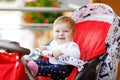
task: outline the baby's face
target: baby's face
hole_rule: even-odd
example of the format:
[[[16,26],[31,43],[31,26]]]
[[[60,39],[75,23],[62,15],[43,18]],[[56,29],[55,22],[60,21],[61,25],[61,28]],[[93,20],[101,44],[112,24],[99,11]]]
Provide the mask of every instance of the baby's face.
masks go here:
[[[72,40],[73,34],[72,29],[70,29],[70,27],[66,24],[56,24],[53,29],[53,32],[54,40],[56,40],[58,44],[63,44]]]

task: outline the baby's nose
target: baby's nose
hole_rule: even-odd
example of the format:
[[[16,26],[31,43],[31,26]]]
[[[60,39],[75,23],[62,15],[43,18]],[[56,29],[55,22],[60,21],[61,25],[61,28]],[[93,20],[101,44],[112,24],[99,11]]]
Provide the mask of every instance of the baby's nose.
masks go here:
[[[65,32],[61,31],[60,30],[59,35],[64,35],[64,33]]]

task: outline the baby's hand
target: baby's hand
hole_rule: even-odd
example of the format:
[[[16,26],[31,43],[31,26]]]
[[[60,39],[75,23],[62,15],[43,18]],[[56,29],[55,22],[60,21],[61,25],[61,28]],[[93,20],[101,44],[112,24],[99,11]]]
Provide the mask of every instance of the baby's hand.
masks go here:
[[[61,50],[56,50],[58,51],[53,52],[53,57],[58,60],[60,55],[62,55],[63,54]]]
[[[47,47],[45,46],[39,46],[38,51],[39,49],[39,51],[41,54],[43,50],[47,50]]]

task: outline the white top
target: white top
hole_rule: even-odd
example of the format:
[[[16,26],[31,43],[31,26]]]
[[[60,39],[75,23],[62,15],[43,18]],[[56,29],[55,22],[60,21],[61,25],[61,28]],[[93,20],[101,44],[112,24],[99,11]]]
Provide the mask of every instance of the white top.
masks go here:
[[[52,56],[52,52],[53,52],[57,50],[61,50],[63,54],[64,55],[73,57],[77,59],[81,58],[80,57],[80,51],[78,45],[74,42],[70,41],[72,42],[68,42],[61,45],[58,45],[56,41],[54,39],[50,44],[50,46],[48,46],[48,50],[51,51],[49,54],[50,55],[51,54]],[[49,57],[49,62],[53,64],[61,64],[66,65],[66,63],[62,62],[61,63],[58,59],[57,61],[54,57]],[[48,53],[47,52],[47,54],[48,54]]]

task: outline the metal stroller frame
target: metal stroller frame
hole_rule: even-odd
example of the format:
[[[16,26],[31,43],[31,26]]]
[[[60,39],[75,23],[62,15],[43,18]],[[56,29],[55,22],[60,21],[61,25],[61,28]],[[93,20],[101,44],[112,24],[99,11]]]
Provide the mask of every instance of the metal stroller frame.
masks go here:
[[[102,67],[104,67],[103,63],[107,62],[106,61],[106,60],[111,53],[109,53],[111,49],[112,46],[112,44],[115,48],[116,50],[118,47],[118,42],[120,42],[119,36],[120,32],[119,21],[120,21],[117,16],[116,16],[112,10],[108,5],[102,4],[90,4],[83,6],[74,12],[73,13],[71,16],[76,22],[76,23],[81,22],[85,20],[86,20],[86,18],[92,15],[94,15],[94,12],[91,11],[94,9],[96,9],[95,13],[96,14],[102,13],[102,11],[100,12],[96,11],[100,9],[97,9],[98,8],[103,9],[103,11],[104,15],[105,14],[110,15],[114,17],[113,21],[115,21],[115,22],[111,24],[114,24],[110,26],[109,32],[108,32],[106,40],[106,44],[108,48],[107,47],[106,52],[100,54],[100,56],[94,56],[94,59],[88,59],[89,62],[83,66],[86,67],[80,72],[79,73],[75,67],[74,71],[75,73],[72,72],[68,78],[65,80],[94,80],[98,79],[100,80],[104,80],[104,77],[98,76],[101,75]],[[14,51],[18,52],[23,55],[25,54],[29,54],[30,52],[29,50],[21,47],[17,44],[16,46],[16,42],[15,42],[0,40],[0,48],[7,50],[8,52],[12,52]],[[115,36],[116,39],[112,38],[111,42],[110,43],[109,38],[114,37],[110,35],[111,33],[111,32],[116,35]],[[76,12],[82,12],[80,13],[84,12],[84,14],[78,17],[78,15],[73,15],[76,14],[78,13]],[[113,28],[117,28],[116,33],[112,32],[115,29]],[[119,53],[117,49],[117,53],[118,52],[116,55],[118,55],[118,53]],[[114,25],[118,25],[116,26],[118,27],[114,27]],[[107,78],[105,77],[106,80],[108,78],[109,79],[107,76]],[[111,80],[115,79],[113,78],[111,79],[110,80]],[[104,13],[104,9],[106,12]],[[89,12],[86,11],[88,10]],[[111,71],[113,70],[112,68]],[[110,48],[109,46],[110,46],[111,46]],[[106,13],[107,12],[109,13]],[[112,42],[114,43],[111,43]]]

